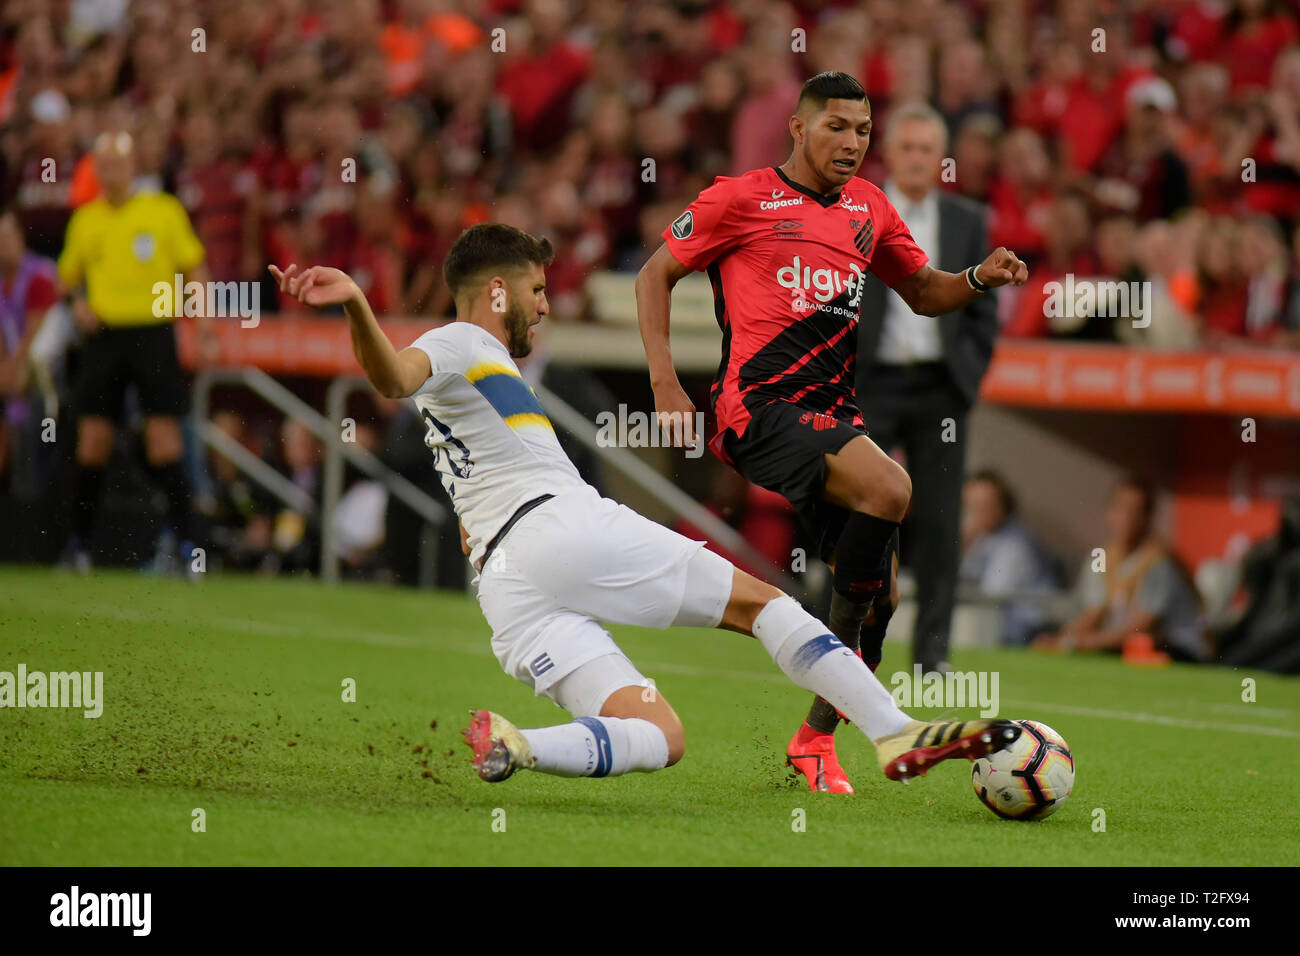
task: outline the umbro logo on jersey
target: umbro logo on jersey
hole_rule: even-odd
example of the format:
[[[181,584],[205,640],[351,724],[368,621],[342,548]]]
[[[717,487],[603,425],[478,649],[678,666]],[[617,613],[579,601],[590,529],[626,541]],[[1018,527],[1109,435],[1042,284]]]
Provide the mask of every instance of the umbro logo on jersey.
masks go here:
[[[687,210],[672,223],[671,230],[674,237],[680,240],[688,238],[693,233],[693,211]]]
[[[798,235],[802,227],[802,223],[791,219],[784,219],[772,225],[773,230],[784,235]]]
[[[806,425],[811,424],[815,431],[828,430],[835,427],[836,419],[831,415],[824,413],[804,412],[799,419],[799,423]]]

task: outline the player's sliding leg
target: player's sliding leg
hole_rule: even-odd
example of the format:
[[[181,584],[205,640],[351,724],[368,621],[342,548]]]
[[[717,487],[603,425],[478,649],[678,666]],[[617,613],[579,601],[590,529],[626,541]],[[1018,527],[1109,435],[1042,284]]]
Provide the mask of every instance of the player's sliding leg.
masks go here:
[[[502,781],[521,768],[566,777],[600,777],[659,770],[678,762],[684,752],[684,732],[681,722],[667,701],[622,654],[609,654],[586,663],[556,683],[546,694],[577,717],[573,722],[535,729],[520,729],[501,716],[486,710],[474,711],[464,738],[473,751],[473,763],[480,777],[490,782]]]
[[[822,696],[858,727],[875,745],[880,766],[889,778],[904,781],[927,772],[937,762],[956,757],[975,759],[1011,744],[1019,731],[1009,719],[928,722],[913,720],[901,708],[864,662],[789,596],[735,568],[732,595],[719,626],[756,636],[781,670],[797,684]]]

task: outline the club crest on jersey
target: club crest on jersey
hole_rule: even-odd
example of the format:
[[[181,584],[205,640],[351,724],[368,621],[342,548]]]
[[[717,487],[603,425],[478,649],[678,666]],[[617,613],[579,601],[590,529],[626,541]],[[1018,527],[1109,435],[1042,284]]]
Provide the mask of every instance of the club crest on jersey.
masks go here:
[[[850,219],[850,225],[855,230],[854,245],[864,258],[869,258],[874,241],[874,222],[869,218],[864,225],[858,220]]]
[[[687,210],[672,223],[671,230],[674,237],[680,240],[688,238],[693,233],[693,211]]]
[[[142,232],[136,234],[132,241],[132,251],[137,260],[142,263],[148,263],[153,259],[156,246],[155,237],[149,233]]]

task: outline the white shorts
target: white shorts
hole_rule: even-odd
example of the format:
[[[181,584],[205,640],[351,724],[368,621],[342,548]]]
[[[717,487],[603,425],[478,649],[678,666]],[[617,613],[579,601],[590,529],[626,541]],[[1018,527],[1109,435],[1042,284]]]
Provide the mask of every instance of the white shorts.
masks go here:
[[[730,598],[734,568],[728,561],[704,549],[703,543],[686,538],[597,493],[589,486],[566,491],[532,510],[516,523],[489,556],[478,579],[478,602],[493,632],[492,650],[505,671],[547,697],[553,685],[588,662],[607,655],[624,656],[601,622],[659,628],[674,626],[716,627]]]

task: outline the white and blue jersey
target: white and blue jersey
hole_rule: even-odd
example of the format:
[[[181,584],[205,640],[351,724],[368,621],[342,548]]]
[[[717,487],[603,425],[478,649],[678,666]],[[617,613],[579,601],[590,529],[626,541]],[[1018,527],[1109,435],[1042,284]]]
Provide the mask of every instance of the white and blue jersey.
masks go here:
[[[484,549],[521,505],[544,494],[556,495],[586,485],[558,442],[553,426],[504,345],[484,328],[459,320],[425,333],[411,345],[428,354],[432,372],[420,388],[411,396],[426,425],[426,443],[433,452],[437,471],[467,532],[473,566],[480,568]]]

